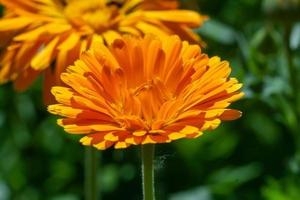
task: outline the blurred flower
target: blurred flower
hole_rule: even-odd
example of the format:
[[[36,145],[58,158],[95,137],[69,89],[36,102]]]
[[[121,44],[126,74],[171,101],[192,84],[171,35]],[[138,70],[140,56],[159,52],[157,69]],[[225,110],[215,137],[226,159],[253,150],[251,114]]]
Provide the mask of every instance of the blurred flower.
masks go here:
[[[114,39],[119,38],[121,34],[130,34],[136,36],[141,36],[147,33],[151,33],[159,36],[163,36],[171,34],[176,34],[185,39],[194,42],[199,42],[200,40],[198,36],[192,32],[191,28],[200,26],[206,18],[193,11],[183,10],[177,10],[177,1],[171,0],[159,1],[155,0],[59,0],[0,0],[6,9],[4,18],[0,20],[0,31],[1,45],[4,50],[1,56],[0,83],[12,80],[14,81],[16,89],[23,90],[27,88],[41,72],[45,72],[45,78],[44,85],[47,96],[50,87],[54,84],[60,84],[59,76],[65,67],[73,63],[79,56],[81,52],[91,47],[97,42],[102,42],[109,45]],[[48,95],[45,99],[49,99]]]
[[[201,135],[202,131],[215,129],[224,120],[233,120],[242,116],[239,111],[227,108],[232,102],[241,98],[244,94],[239,91],[242,85],[234,78],[229,78],[231,70],[228,62],[222,61],[217,57],[208,58],[206,54],[202,54],[199,45],[191,45],[187,42],[183,42],[176,36],[168,36],[161,40],[153,36],[148,35],[142,39],[126,36],[121,39],[116,39],[108,48],[100,43],[95,44],[91,50],[82,54],[80,58],[74,65],[67,68],[67,72],[62,74],[61,78],[67,87],[56,86],[52,88],[52,92],[59,104],[52,105],[48,107],[49,112],[65,117],[58,120],[58,124],[64,127],[65,131],[74,134],[86,134],[80,141],[85,145],[91,145],[99,149],[105,149],[114,145],[115,148],[125,148],[131,145],[135,145],[151,143],[165,143],[182,138],[195,138]]]

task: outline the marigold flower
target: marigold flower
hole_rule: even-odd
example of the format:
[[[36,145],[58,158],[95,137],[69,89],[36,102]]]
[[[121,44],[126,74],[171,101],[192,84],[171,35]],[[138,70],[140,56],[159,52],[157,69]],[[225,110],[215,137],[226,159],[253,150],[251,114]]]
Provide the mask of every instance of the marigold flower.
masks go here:
[[[228,62],[222,61],[217,57],[210,58],[202,53],[199,45],[190,45],[187,41],[182,42],[177,36],[169,36],[162,40],[149,35],[140,39],[130,37],[125,37],[115,40],[108,48],[99,42],[89,51],[83,53],[73,66],[68,67],[65,73],[62,73],[61,78],[66,85],[65,87],[59,86],[52,88],[52,92],[59,104],[51,105],[47,108],[50,113],[66,117],[58,120],[58,124],[64,128],[66,132],[74,134],[86,134],[80,141],[84,145],[91,145],[99,149],[105,149],[113,146],[117,148],[125,148],[131,145],[135,145],[151,143],[167,143],[182,138],[195,138],[200,136],[203,131],[217,128],[222,120],[233,120],[242,116],[239,111],[227,108],[231,103],[241,98],[244,94],[239,91],[242,85],[234,78],[229,78],[231,70]]]
[[[8,48],[1,55],[0,84],[13,79],[16,89],[21,90],[26,89],[39,74],[43,71],[45,72],[45,87],[49,89],[51,85],[60,83],[59,75],[66,67],[74,62],[79,56],[81,52],[91,47],[99,41],[109,45],[114,39],[119,38],[121,34],[130,34],[136,36],[140,36],[149,33],[161,36],[176,34],[185,39],[190,41],[199,42],[200,40],[196,34],[192,33],[191,28],[200,26],[206,18],[193,11],[183,10],[177,10],[177,1],[171,0],[155,1],[149,0],[25,0],[0,0],[7,10],[3,19],[0,20],[0,38],[5,37],[9,42],[3,46]]]

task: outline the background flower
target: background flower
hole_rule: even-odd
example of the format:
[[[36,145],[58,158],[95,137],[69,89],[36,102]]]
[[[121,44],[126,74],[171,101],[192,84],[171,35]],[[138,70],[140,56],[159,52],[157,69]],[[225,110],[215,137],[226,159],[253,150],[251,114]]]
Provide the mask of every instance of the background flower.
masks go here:
[[[52,84],[60,84],[59,76],[62,71],[77,58],[81,52],[93,46],[97,42],[102,42],[109,45],[114,39],[120,37],[120,34],[130,34],[136,36],[140,36],[146,33],[150,33],[160,36],[165,36],[171,34],[178,34],[183,38],[195,42],[201,41],[196,34],[192,33],[191,29],[200,26],[206,18],[193,11],[183,10],[177,10],[177,1],[158,1],[126,0],[122,1],[104,0],[30,0],[26,1],[20,0],[1,0],[6,9],[4,17],[0,22],[0,35],[1,39],[6,41],[5,45],[2,45],[3,49],[1,57],[0,82],[5,82],[11,80],[15,82],[16,89],[21,90],[26,89],[41,72],[45,71],[45,96]],[[49,95],[45,97],[49,100]]]
[[[75,65],[67,68],[67,72],[60,75],[67,87],[55,87],[51,90],[59,104],[49,106],[48,110],[52,113],[60,115],[67,118],[59,120],[58,124],[64,127],[65,131],[74,134],[88,134],[80,140],[85,145],[92,145],[99,149],[105,149],[113,145],[117,148],[125,148],[133,144],[164,143],[183,138],[195,138],[201,135],[202,131],[214,129],[220,124],[221,120],[232,120],[240,117],[240,112],[226,107],[243,96],[239,90],[242,85],[234,78],[229,78],[231,69],[228,62],[222,61],[217,57],[209,58],[202,53],[198,45],[190,45],[186,42],[182,42],[177,36],[165,37],[162,41],[152,36],[147,36],[142,39],[127,37],[115,40],[108,48],[100,44],[96,45],[88,52],[82,54],[80,60],[76,61]]]

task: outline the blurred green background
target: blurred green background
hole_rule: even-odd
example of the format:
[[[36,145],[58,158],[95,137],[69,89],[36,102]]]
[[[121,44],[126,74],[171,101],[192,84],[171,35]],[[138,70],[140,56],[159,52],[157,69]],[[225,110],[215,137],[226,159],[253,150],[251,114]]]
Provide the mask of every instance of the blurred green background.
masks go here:
[[[217,55],[231,62],[233,73],[244,85],[245,98],[232,106],[244,112],[243,118],[236,121],[223,123],[216,131],[208,132],[198,139],[192,140],[183,140],[169,144],[157,146],[155,163],[157,200],[296,200],[300,199],[300,96],[300,0],[186,0],[181,2],[184,8],[194,9],[210,16],[210,20],[201,29],[197,30],[207,43],[207,48],[203,50],[211,56]],[[84,183],[84,148],[77,142],[78,138],[65,133],[55,123],[55,118],[46,112],[42,102],[40,80],[26,93],[14,93],[11,84],[0,86],[0,200],[78,200],[83,199]],[[141,199],[141,182],[139,152],[138,146],[123,150],[109,150],[98,153],[99,168],[97,176],[101,191],[101,199],[108,200],[121,199],[136,200]]]

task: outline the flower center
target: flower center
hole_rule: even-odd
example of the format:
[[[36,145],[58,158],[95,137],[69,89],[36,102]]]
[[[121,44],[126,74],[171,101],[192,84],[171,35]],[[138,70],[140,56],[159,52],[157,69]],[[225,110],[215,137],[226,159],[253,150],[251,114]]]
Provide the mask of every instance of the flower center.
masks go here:
[[[118,20],[117,18],[119,14],[117,7],[122,5],[113,1],[101,0],[70,0],[64,10],[65,15],[70,22],[76,27],[80,27],[86,25],[93,29],[95,32],[100,33],[106,30],[111,28]]]
[[[141,106],[142,116],[143,120],[145,120],[149,126],[150,128],[152,123],[160,109],[163,103],[173,98],[171,93],[165,86],[161,80],[157,77],[156,77],[151,80],[147,81],[135,88],[132,92],[133,95],[139,99],[142,104]]]

